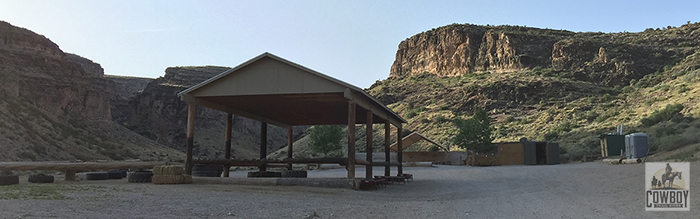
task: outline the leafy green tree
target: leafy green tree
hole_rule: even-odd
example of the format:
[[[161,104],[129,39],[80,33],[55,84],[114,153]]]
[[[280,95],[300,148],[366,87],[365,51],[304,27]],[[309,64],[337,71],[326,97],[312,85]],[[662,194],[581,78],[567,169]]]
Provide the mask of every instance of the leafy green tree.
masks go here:
[[[459,130],[458,134],[453,139],[453,143],[460,148],[470,150],[474,152],[484,153],[493,149],[492,142],[493,138],[492,134],[493,128],[490,124],[490,119],[484,109],[478,108],[472,118],[466,120],[456,119],[453,121]]]
[[[340,142],[343,136],[342,128],[338,126],[334,125],[323,125],[321,126],[314,126],[308,129],[307,133],[310,139],[309,148],[312,152],[317,153],[321,153],[328,157],[329,153],[342,149]]]

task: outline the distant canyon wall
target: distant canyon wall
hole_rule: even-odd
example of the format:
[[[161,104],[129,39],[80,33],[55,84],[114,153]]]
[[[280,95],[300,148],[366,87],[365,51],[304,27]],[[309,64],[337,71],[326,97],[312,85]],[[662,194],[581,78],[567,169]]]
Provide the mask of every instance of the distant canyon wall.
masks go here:
[[[111,119],[109,98],[114,91],[114,83],[103,78],[103,70],[100,65],[82,57],[62,52],[57,45],[45,37],[26,29],[13,26],[6,22],[0,21],[0,85],[2,93],[14,98],[20,98],[33,104],[46,111],[51,115],[71,117],[95,120],[107,120]]]
[[[648,74],[660,71],[694,52],[679,45],[695,45],[700,43],[700,24],[686,24],[680,27],[661,30],[650,29],[639,33],[578,33],[569,31],[510,26],[484,26],[465,24],[454,24],[433,29],[413,36],[400,43],[390,73],[390,78],[406,77],[426,73],[442,76],[460,76],[477,72],[490,72],[494,73],[548,68],[556,72],[564,72],[563,76],[605,85],[627,85],[631,79],[639,79]]]

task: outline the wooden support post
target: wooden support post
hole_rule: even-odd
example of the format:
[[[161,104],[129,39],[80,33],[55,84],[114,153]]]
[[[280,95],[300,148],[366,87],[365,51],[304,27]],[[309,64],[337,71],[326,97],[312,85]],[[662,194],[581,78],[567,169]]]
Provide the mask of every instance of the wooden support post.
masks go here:
[[[191,175],[192,173],[192,169],[193,165],[192,158],[194,140],[193,139],[194,134],[195,110],[195,104],[193,103],[188,103],[188,109],[187,132],[187,139],[186,156],[185,173]]]
[[[64,180],[67,181],[75,181],[76,170],[72,169],[70,169],[65,171],[65,176]]]
[[[287,158],[292,159],[293,157],[293,128],[290,127],[289,131],[288,132],[288,145]],[[289,163],[287,169],[290,170],[293,168],[292,163]]]
[[[385,149],[384,147],[385,153],[385,162],[389,163],[390,162],[391,162],[390,152],[391,134],[391,125],[389,121],[387,120],[385,123],[385,138],[384,136],[385,144]],[[390,176],[390,171],[391,167],[388,165],[386,166],[385,167],[385,176]]]
[[[366,129],[366,159],[370,164],[371,165],[366,165],[366,179],[372,179],[373,177],[373,166],[372,168],[373,155],[373,113],[371,110],[367,110]]]
[[[268,124],[265,122],[261,122],[261,130],[260,155],[260,159],[266,159],[267,153],[267,128]],[[266,171],[266,164],[262,164],[259,168],[259,171]]]
[[[348,131],[348,159],[347,172],[348,170],[347,177],[349,179],[355,179],[355,162],[356,164],[355,155],[355,134],[356,112],[355,114],[356,108],[356,103],[353,101],[348,101],[348,125],[347,129]]]
[[[232,114],[228,112],[226,120],[226,126],[225,131],[226,129],[225,138],[225,159],[231,159],[231,147],[232,127]],[[223,174],[224,177],[229,177],[230,165],[224,165],[224,169]]]
[[[403,162],[402,155],[403,148],[402,139],[403,138],[402,133],[402,126],[403,125],[399,124],[397,126],[397,145],[398,149],[397,153],[398,169],[398,175],[399,175],[403,174],[402,163]]]

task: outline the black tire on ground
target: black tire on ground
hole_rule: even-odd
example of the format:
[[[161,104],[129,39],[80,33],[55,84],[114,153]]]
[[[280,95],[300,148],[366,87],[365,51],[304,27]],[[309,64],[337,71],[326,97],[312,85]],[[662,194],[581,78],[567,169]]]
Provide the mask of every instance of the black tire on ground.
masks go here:
[[[54,181],[54,176],[52,175],[40,174],[36,174],[38,175],[32,175],[28,178],[28,182],[33,183],[53,183]]]
[[[199,164],[195,164],[192,169],[192,176],[203,177],[220,177],[223,171],[223,166],[221,165],[200,164]]]
[[[122,174],[121,170],[111,170],[109,171],[108,172],[108,179],[120,179],[122,178]]]
[[[107,172],[96,172],[92,173],[87,173],[86,176],[86,180],[106,180],[110,177],[109,176]]]
[[[248,172],[247,177],[252,178],[256,177],[260,177],[261,176],[261,172],[255,171],[251,171],[253,172]]]
[[[265,171],[255,171],[253,172],[248,172],[248,177],[282,177],[282,173],[281,172]]]
[[[281,177],[282,173],[281,172],[265,171],[267,172],[263,172],[263,177]]]
[[[292,178],[307,178],[307,171],[287,170],[288,171],[284,171],[281,173],[281,177]]]
[[[10,185],[19,184],[19,178],[17,175],[14,175],[10,176],[0,176],[0,186],[6,185]]]
[[[131,183],[148,183],[152,182],[153,171],[135,171],[133,172],[131,172],[128,176],[128,182]]]

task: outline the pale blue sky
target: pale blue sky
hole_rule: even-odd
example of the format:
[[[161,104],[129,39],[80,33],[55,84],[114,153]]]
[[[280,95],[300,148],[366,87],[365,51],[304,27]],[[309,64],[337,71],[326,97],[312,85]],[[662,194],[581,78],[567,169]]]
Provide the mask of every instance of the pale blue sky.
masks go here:
[[[387,78],[399,43],[415,34],[452,23],[468,23],[482,25],[515,25],[576,31],[637,32],[650,28],[684,25],[687,21],[700,22],[700,0],[679,1],[625,1],[603,0],[569,1],[565,0],[525,1],[472,0],[468,1],[263,1],[193,1],[71,0],[0,0],[0,19],[46,36],[61,47],[63,51],[80,55],[101,64],[106,74],[148,77],[155,78],[163,75],[166,67],[213,65],[233,67],[264,52],[269,52],[299,64],[363,88],[369,87],[374,81]]]

